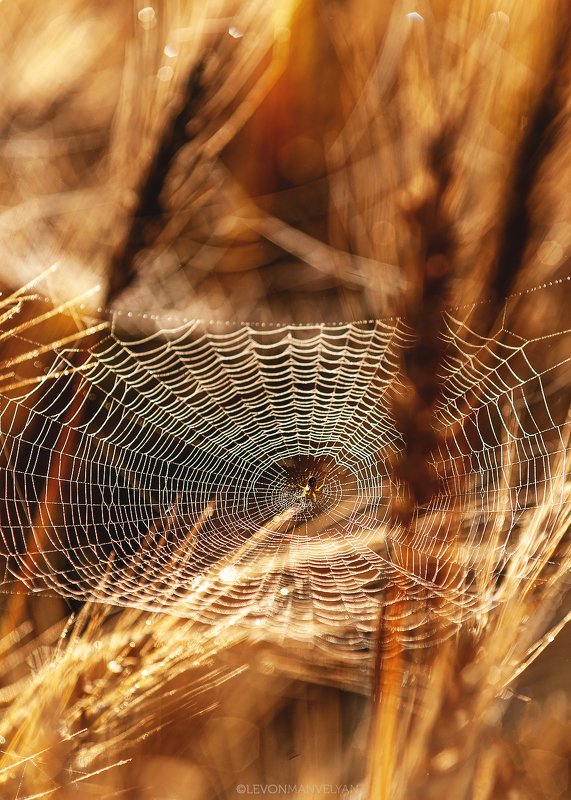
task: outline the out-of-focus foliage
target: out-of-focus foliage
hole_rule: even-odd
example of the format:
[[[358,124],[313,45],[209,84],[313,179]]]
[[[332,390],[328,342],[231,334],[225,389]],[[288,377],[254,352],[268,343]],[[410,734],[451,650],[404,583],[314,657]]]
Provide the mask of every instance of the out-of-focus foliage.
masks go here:
[[[2,750],[0,797],[115,797],[196,800],[273,792],[291,797],[328,793],[356,797],[536,800],[568,797],[571,748],[568,685],[568,513],[569,307],[571,238],[569,105],[571,11],[563,0],[524,3],[458,0],[372,3],[367,0],[106,2],[102,0],[4,0],[0,5],[0,120],[0,280],[6,296],[0,322],[3,537],[26,527],[25,541],[12,541],[3,556],[21,555],[19,585],[2,603]],[[43,553],[52,558],[53,507],[64,505],[60,487],[76,473],[70,420],[37,474],[25,469],[25,445],[40,441],[43,431],[27,429],[21,386],[48,387],[54,352],[92,345],[111,319],[114,333],[127,338],[190,319],[265,323],[331,322],[404,317],[412,342],[400,359],[400,389],[384,398],[401,441],[389,480],[404,488],[389,510],[399,531],[393,566],[402,578],[384,591],[375,646],[355,655],[277,636],[271,627],[207,626],[172,616],[75,604],[72,622],[68,600],[26,592]],[[442,604],[461,601],[464,585],[476,586],[483,603],[451,639],[440,626]],[[498,480],[480,484],[482,510],[499,509],[493,524],[463,502],[472,448]],[[430,645],[403,646],[417,619],[409,604],[420,596],[431,624]],[[453,353],[441,321],[460,308],[466,325],[465,350]],[[512,409],[507,390],[526,367],[542,376]],[[467,446],[444,481],[433,454],[451,451],[451,440]],[[454,391],[460,413],[450,426],[439,425],[443,399]],[[453,565],[467,564],[465,528],[479,541],[473,569],[454,572]],[[497,411],[484,422],[473,413],[496,387]],[[146,564],[140,580],[167,584],[173,561],[161,576]],[[19,469],[10,464],[7,434],[22,446]],[[559,500],[549,505],[549,487],[557,484]],[[519,356],[512,371],[505,347]],[[497,571],[500,542],[507,559]]]

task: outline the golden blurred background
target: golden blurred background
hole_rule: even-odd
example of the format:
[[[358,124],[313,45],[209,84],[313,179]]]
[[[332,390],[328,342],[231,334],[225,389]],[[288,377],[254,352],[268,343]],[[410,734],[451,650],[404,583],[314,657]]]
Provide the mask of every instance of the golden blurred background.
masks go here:
[[[521,352],[521,363],[542,381],[522,402],[521,426],[532,425],[530,452],[495,466],[499,474],[525,474],[532,493],[552,477],[563,485],[563,510],[530,500],[511,540],[508,563],[500,577],[492,568],[496,529],[486,531],[473,584],[498,602],[450,637],[434,621],[433,645],[406,649],[390,620],[413,616],[407,602],[425,586],[390,587],[379,603],[379,626],[373,645],[356,654],[237,627],[196,625],[187,619],[27,591],[36,549],[48,548],[60,489],[47,464],[32,512],[22,574],[3,595],[0,798],[125,798],[147,800],[222,800],[255,794],[300,797],[508,800],[571,797],[570,635],[564,625],[569,613],[568,468],[565,461],[569,404],[570,199],[571,8],[562,0],[385,0],[152,0],[44,0],[1,1],[0,283],[3,315],[0,435],[28,435],[21,386],[42,387],[55,352],[69,346],[79,351],[110,331],[128,342],[191,321],[263,325],[406,320],[413,342],[402,355],[402,393],[387,401],[404,442],[403,456],[390,467],[407,490],[390,511],[403,532],[398,565],[407,580],[417,577],[433,554],[413,536],[411,520],[438,492],[430,455],[451,442],[433,425],[443,390],[437,375],[449,357],[467,371],[479,357],[501,391],[512,380],[501,347]],[[454,508],[454,498],[424,524],[446,532],[446,563],[454,563],[462,509]],[[444,350],[441,319],[446,315],[464,320],[466,353]],[[76,439],[55,442],[60,480],[72,479]],[[504,419],[490,419],[486,431],[466,430],[466,442],[492,440]],[[1,520],[6,541],[13,519],[6,488]],[[446,569],[428,566],[435,584],[448,590]],[[469,409],[478,403],[477,379],[464,398]],[[4,446],[6,486],[13,477]]]

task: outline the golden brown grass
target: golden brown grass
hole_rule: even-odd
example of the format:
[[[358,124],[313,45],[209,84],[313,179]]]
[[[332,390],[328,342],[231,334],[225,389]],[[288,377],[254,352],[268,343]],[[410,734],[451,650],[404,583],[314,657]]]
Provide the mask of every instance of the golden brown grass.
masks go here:
[[[59,261],[41,291],[68,308],[35,324],[44,302],[27,289],[30,326],[2,340],[2,398],[40,374],[56,345],[87,344],[111,310],[120,332],[168,325],[170,314],[203,319],[302,322],[405,316],[415,343],[402,359],[402,389],[390,401],[405,447],[390,469],[404,490],[392,509],[399,547],[394,582],[382,597],[376,651],[355,654],[277,636],[274,628],[253,628],[246,620],[206,627],[178,617],[86,604],[71,621],[63,599],[16,593],[3,603],[0,797],[74,797],[192,800],[237,797],[237,787],[287,786],[280,795],[302,797],[324,785],[353,787],[351,796],[397,800],[529,800],[568,797],[571,748],[568,685],[569,638],[561,633],[569,617],[568,338],[571,210],[569,204],[570,12],[562,0],[494,3],[489,0],[441,0],[417,4],[352,2],[179,2],[111,4],[97,0],[0,3],[3,145],[0,155],[0,280],[9,295]],[[548,453],[527,476],[534,491],[514,527],[508,513],[497,513],[480,536],[466,542],[461,525],[477,517],[476,504],[461,504],[475,489],[468,479],[453,500],[454,475],[437,473],[435,454],[450,453],[459,431],[439,424],[443,365],[442,318],[449,311],[470,323],[465,352],[455,354],[465,367],[475,352],[486,369],[503,347],[535,339],[526,354],[543,377],[547,413],[539,392],[526,396],[527,412],[501,407],[504,462],[488,508],[509,507],[526,457],[518,437],[535,420]],[[438,543],[441,568],[431,575],[433,552],[419,544],[418,512]],[[51,523],[38,503],[30,526],[38,542],[46,541]],[[415,640],[409,623],[418,617],[430,620],[428,647]],[[464,410],[478,405],[480,386],[465,391]],[[449,501],[424,514],[432,498],[448,492]],[[497,385],[510,374],[504,363],[495,371]],[[100,288],[78,303],[73,299],[96,283]],[[45,480],[46,507],[58,489]],[[386,529],[377,531],[376,546],[384,547]],[[73,440],[62,455],[71,464]],[[508,556],[498,570],[498,550]]]

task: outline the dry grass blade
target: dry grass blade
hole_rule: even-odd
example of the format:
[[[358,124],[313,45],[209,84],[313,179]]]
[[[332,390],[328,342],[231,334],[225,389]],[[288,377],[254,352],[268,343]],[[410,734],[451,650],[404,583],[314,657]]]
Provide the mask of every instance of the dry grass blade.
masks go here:
[[[113,4],[100,0],[0,1],[1,128],[0,296],[0,706],[0,798],[234,800],[240,795],[332,796],[363,800],[561,800],[569,794],[570,698],[568,686],[570,527],[569,307],[571,283],[570,15],[566,1],[464,0],[372,3],[367,0],[167,0]]]

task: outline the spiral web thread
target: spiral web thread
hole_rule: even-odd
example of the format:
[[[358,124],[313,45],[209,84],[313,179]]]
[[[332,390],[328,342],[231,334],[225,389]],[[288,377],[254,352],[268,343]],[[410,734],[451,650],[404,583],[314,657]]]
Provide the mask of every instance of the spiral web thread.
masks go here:
[[[445,317],[447,355],[441,377],[443,395],[436,416],[441,445],[433,465],[444,489],[405,526],[395,521],[390,505],[406,495],[391,471],[404,446],[391,414],[391,397],[407,391],[400,367],[403,350],[413,342],[411,332],[401,320],[308,326],[224,326],[191,322],[135,340],[123,339],[104,322],[68,335],[52,345],[37,344],[42,315],[26,317],[26,295],[22,292],[2,302],[2,340],[19,346],[21,353],[5,360],[1,379],[2,586],[13,592],[16,578],[30,590],[173,613],[204,622],[244,622],[289,637],[339,647],[356,656],[368,650],[380,609],[405,643],[416,647],[499,601],[502,575],[517,546],[528,515],[545,514],[536,547],[520,568],[522,579],[542,547],[549,547],[550,523],[567,502],[568,421],[565,412],[556,419],[550,408],[548,386],[567,360],[540,371],[535,356],[540,340],[525,341],[502,330],[493,340],[477,336],[457,314]],[[72,315],[69,304],[46,314]]]

